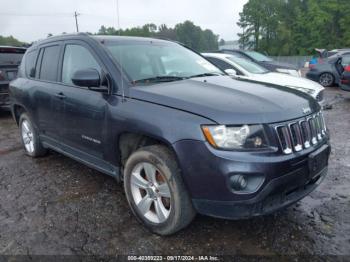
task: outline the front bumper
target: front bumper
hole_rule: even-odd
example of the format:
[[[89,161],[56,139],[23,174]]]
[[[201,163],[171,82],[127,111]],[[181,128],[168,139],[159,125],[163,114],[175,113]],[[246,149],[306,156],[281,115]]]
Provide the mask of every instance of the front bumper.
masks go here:
[[[327,174],[327,165],[318,173],[310,177],[308,162],[308,156],[315,151],[323,147],[327,147],[327,162],[330,151],[330,147],[327,141],[324,143],[304,151],[290,155],[280,155],[270,152],[260,153],[242,152],[231,152],[215,150],[204,142],[198,141],[181,141],[174,144],[174,147],[177,154],[185,183],[190,193],[195,209],[201,214],[230,219],[238,219],[267,214],[288,206],[303,198],[316,188]],[[245,174],[246,176],[259,174],[264,177],[264,181],[255,192],[249,193],[237,193],[230,186],[230,177],[235,174]]]

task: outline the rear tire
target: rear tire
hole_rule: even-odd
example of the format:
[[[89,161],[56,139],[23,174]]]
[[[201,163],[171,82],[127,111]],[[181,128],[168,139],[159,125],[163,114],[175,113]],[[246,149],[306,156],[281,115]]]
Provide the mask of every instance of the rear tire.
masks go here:
[[[19,127],[21,136],[21,140],[26,153],[28,155],[32,157],[38,157],[43,156],[45,155],[47,151],[42,145],[40,141],[40,138],[36,129],[32,121],[28,115],[26,114],[28,113],[22,113],[19,120]]]
[[[161,235],[170,235],[186,227],[193,219],[196,213],[192,205],[192,201],[186,189],[181,176],[181,172],[178,166],[176,159],[171,151],[163,145],[155,145],[142,148],[132,154],[127,161],[124,170],[124,187],[128,202],[134,214],[140,222],[152,232]]]
[[[319,83],[324,87],[329,87],[333,86],[335,82],[335,78],[333,74],[329,73],[324,73],[320,75],[319,79]]]

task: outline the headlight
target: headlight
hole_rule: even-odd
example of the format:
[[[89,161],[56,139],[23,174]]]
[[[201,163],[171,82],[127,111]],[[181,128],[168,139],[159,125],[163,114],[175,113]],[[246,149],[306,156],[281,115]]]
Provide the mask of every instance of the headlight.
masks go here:
[[[201,126],[206,139],[213,147],[217,148],[230,150],[233,149],[258,149],[267,148],[268,144],[266,136],[263,127],[260,125],[250,125],[236,126],[232,127],[223,125],[217,126]]]

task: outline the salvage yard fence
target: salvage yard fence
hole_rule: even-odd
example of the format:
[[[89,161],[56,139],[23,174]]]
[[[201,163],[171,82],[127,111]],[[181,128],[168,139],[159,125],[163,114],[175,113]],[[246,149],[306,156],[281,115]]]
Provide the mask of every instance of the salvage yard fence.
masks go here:
[[[271,58],[279,62],[292,64],[293,65],[297,66],[298,68],[302,68],[304,67],[306,62],[308,62],[313,58],[310,56],[271,56]]]

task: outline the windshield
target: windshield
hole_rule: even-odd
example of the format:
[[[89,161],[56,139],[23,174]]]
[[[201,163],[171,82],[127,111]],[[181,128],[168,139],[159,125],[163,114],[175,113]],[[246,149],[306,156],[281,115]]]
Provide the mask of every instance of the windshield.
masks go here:
[[[245,51],[246,54],[256,60],[260,62],[270,61],[274,61],[272,59],[260,53],[253,51]]]
[[[249,60],[233,56],[230,56],[226,58],[228,59],[239,65],[241,67],[250,73],[255,74],[263,74],[269,72],[268,70],[253,62],[249,61]]]
[[[108,49],[134,83],[146,79],[174,81],[196,76],[208,76],[212,75],[223,74],[220,70],[205,59],[188,49],[174,43],[147,40],[145,41],[112,41],[105,43]]]

